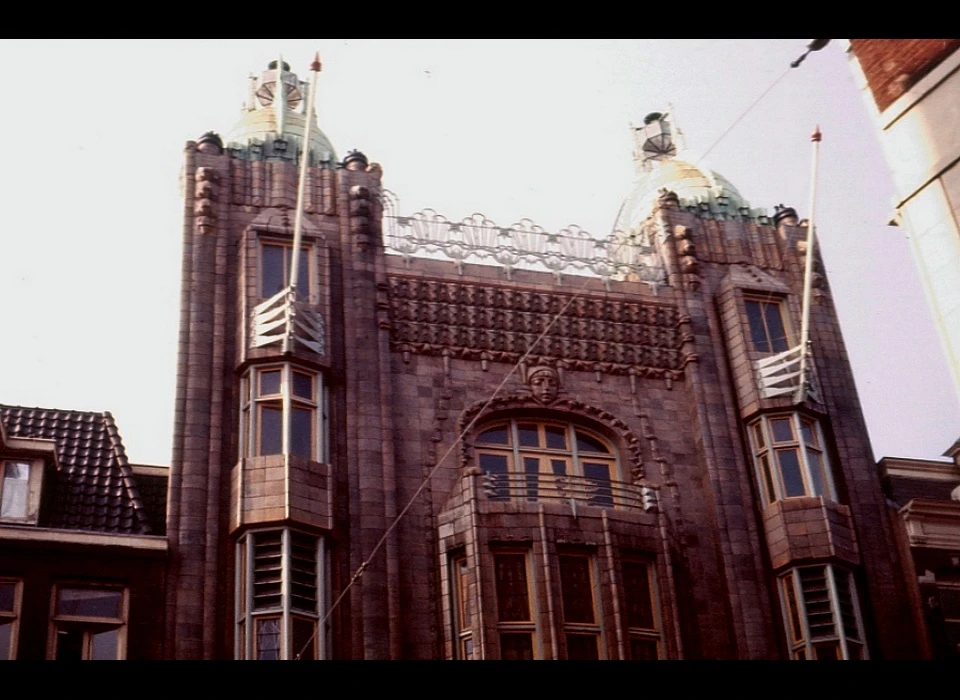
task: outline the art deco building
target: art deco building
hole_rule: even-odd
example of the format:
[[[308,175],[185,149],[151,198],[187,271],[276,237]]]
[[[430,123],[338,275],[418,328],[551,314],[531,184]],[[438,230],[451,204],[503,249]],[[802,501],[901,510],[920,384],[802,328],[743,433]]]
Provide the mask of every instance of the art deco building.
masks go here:
[[[340,159],[315,123],[305,139],[307,88],[285,65],[274,63],[251,85],[250,103],[225,139],[211,133],[187,144],[178,387],[168,520],[171,560],[167,586],[166,655],[172,658],[642,659],[915,658],[925,654],[908,552],[895,546],[894,513],[882,492],[827,280],[816,255],[807,382],[798,379],[806,227],[787,206],[769,220],[721,176],[679,154],[669,115],[651,114],[635,129],[637,178],[609,237],[593,237],[575,227],[549,233],[527,220],[505,227],[479,216],[453,222],[429,211],[405,216],[381,183],[381,168],[356,151]],[[300,252],[294,251],[299,154],[308,158]]]

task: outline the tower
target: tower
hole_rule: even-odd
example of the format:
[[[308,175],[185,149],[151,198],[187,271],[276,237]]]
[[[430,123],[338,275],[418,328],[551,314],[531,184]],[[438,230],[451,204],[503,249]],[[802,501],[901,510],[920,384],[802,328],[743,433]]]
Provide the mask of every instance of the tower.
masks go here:
[[[251,82],[250,104],[226,140],[210,133],[187,145],[183,285],[175,440],[170,483],[167,655],[180,658],[899,658],[915,654],[914,604],[905,581],[825,277],[818,266],[812,316],[812,372],[799,401],[796,366],[806,231],[792,208],[780,207],[771,222],[718,173],[688,160],[669,114],[651,113],[635,131],[637,180],[607,238],[572,227],[549,233],[527,219],[504,227],[480,215],[453,222],[430,210],[401,216],[397,199],[381,187],[380,168],[355,151],[339,161],[328,139],[309,120],[307,86],[280,60]],[[294,250],[297,161],[307,157],[301,249]]]

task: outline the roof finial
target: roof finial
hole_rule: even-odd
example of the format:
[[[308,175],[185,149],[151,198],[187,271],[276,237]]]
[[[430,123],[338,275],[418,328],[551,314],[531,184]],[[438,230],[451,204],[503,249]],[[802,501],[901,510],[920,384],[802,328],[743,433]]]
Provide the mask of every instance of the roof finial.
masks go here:
[[[277,134],[282,137],[284,133],[286,104],[286,98],[282,76],[284,64],[282,54],[280,52],[275,74],[274,98],[274,105],[276,116]]]

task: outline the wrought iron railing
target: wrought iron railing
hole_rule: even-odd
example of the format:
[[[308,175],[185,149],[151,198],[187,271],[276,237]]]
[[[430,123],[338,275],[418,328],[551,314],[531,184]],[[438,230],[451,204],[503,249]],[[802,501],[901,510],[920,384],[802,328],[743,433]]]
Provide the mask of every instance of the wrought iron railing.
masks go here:
[[[531,474],[501,473],[485,472],[482,478],[483,490],[489,502],[555,502],[634,510],[649,512],[657,509],[656,489],[651,486],[587,477],[536,473]]]
[[[644,237],[631,237],[616,233],[603,238],[598,238],[574,225],[555,233],[548,232],[527,218],[504,228],[479,213],[457,222],[451,221],[429,208],[408,216],[399,215],[397,197],[385,189],[382,193],[384,246],[387,252],[400,255],[407,259],[418,257],[453,260],[461,271],[464,262],[502,266],[509,277],[514,268],[552,273],[560,280],[563,275],[595,276],[607,283],[614,279],[637,279],[654,286],[664,284],[666,279],[664,267],[652,241]]]

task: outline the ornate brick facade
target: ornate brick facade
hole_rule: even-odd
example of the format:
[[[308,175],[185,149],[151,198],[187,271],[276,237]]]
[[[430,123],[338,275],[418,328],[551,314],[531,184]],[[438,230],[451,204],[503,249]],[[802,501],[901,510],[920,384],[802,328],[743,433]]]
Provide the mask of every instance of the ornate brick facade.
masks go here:
[[[571,272],[569,253],[538,252],[535,263],[505,266],[470,257],[463,224],[447,227],[457,245],[419,257],[384,248],[384,226],[410,222],[385,216],[380,167],[354,152],[338,164],[327,141],[310,141],[303,234],[306,285],[288,293],[299,149],[304,145],[301,131],[266,133],[223,144],[213,135],[186,146],[186,171],[196,188],[186,195],[178,395],[168,528],[171,548],[166,635],[168,657],[487,658],[779,658],[824,656],[917,657],[916,611],[879,482],[828,286],[820,273],[810,319],[814,376],[803,402],[769,387],[790,377],[761,380],[763,360],[798,338],[806,229],[787,208],[773,221],[749,209],[727,182],[708,172],[699,202],[685,189],[636,192],[609,255],[615,274]],[[274,64],[260,85],[305,87]],[[521,233],[506,227],[491,235],[514,237],[501,251],[517,260]],[[676,160],[668,152],[643,165],[656,175]],[[263,96],[257,110],[284,109]],[[658,114],[650,127],[670,127]],[[282,294],[267,284],[278,274]]]

